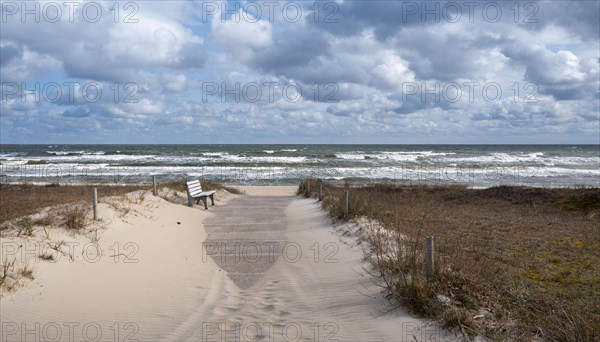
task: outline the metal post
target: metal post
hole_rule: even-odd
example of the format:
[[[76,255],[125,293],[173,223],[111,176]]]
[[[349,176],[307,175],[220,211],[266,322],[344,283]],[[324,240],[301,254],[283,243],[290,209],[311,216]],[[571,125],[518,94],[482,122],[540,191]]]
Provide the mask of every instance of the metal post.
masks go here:
[[[347,217],[349,212],[349,191],[345,191],[344,196],[344,216]]]
[[[152,177],[153,191],[153,195],[156,196],[157,194],[156,180],[156,176],[153,175]]]
[[[432,236],[427,236],[426,239],[426,266],[427,278],[430,279],[433,277],[434,273],[434,237]]]
[[[97,208],[98,204],[97,195],[97,188],[93,188],[93,219],[96,220],[98,219]]]

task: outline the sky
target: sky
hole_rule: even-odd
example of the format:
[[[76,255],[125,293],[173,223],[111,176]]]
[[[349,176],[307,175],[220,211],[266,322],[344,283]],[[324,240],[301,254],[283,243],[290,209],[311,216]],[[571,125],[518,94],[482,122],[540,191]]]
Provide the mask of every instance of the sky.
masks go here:
[[[27,1],[2,1],[1,6],[0,39],[0,143],[191,143],[195,144],[260,143],[500,144],[524,143],[545,144],[600,144],[600,1],[261,1]]]

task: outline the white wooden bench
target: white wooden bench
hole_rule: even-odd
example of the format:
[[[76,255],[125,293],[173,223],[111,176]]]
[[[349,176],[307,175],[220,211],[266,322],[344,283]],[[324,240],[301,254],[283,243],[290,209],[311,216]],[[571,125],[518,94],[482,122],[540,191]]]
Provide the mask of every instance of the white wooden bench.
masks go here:
[[[207,204],[207,197],[209,197],[213,206],[214,206],[214,194],[217,192],[213,190],[211,191],[202,191],[201,185],[199,180],[192,180],[187,182],[188,206],[189,204],[190,208],[195,200],[197,205],[202,201],[204,205],[206,210],[208,209]]]

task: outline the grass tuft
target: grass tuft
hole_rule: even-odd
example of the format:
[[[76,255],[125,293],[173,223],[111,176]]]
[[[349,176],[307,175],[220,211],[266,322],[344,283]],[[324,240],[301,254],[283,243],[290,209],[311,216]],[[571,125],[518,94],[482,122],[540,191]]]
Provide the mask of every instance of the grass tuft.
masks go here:
[[[77,205],[68,209],[63,213],[64,219],[64,224],[68,229],[75,230],[79,230],[85,227],[86,221],[86,210],[81,206]]]
[[[48,261],[53,261],[54,259],[54,255],[50,253],[46,252],[44,253],[39,255],[39,257],[41,260]]]
[[[6,284],[7,279],[11,273],[14,268],[14,267],[16,260],[14,259],[11,261],[7,261],[3,262],[0,266],[0,286]]]
[[[19,272],[22,277],[33,280],[34,279],[33,274],[33,269],[31,266],[27,265],[23,265]]]
[[[34,223],[31,217],[24,217],[19,223],[19,231],[18,235],[25,234],[23,235],[29,236],[33,236],[33,233]]]

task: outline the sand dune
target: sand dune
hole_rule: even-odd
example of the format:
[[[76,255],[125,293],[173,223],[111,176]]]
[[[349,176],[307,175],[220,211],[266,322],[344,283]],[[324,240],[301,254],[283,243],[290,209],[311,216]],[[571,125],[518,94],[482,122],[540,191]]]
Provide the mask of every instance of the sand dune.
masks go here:
[[[41,261],[35,263],[35,280],[15,293],[4,293],[1,300],[2,341],[37,340],[172,341],[413,341],[413,336],[420,340],[448,340],[451,336],[436,325],[414,317],[401,310],[382,315],[386,305],[371,277],[365,271],[361,262],[362,251],[353,237],[344,237],[335,231],[314,200],[294,198],[290,189],[246,188],[246,193],[258,196],[244,202],[238,196],[218,194],[216,207],[206,211],[171,203],[149,195],[128,214],[122,217],[106,204],[100,205],[104,227],[99,243],[102,253],[88,253],[98,250],[87,246],[86,238],[70,237],[74,244],[74,261],[64,258],[52,263]],[[231,226],[232,235],[203,226],[203,222],[227,223],[236,203],[256,204],[255,213],[259,224],[262,209],[267,215],[284,215],[276,220],[285,224],[278,233],[269,232],[269,227],[243,235]],[[207,250],[204,241],[277,241],[277,248],[271,249],[270,262],[251,268],[257,250],[224,263],[218,258],[222,255]],[[271,212],[258,195],[280,195],[281,212]],[[239,282],[235,274],[253,278],[251,282]],[[245,249],[229,249],[229,254],[249,253]],[[3,239],[3,246],[16,240]]]

